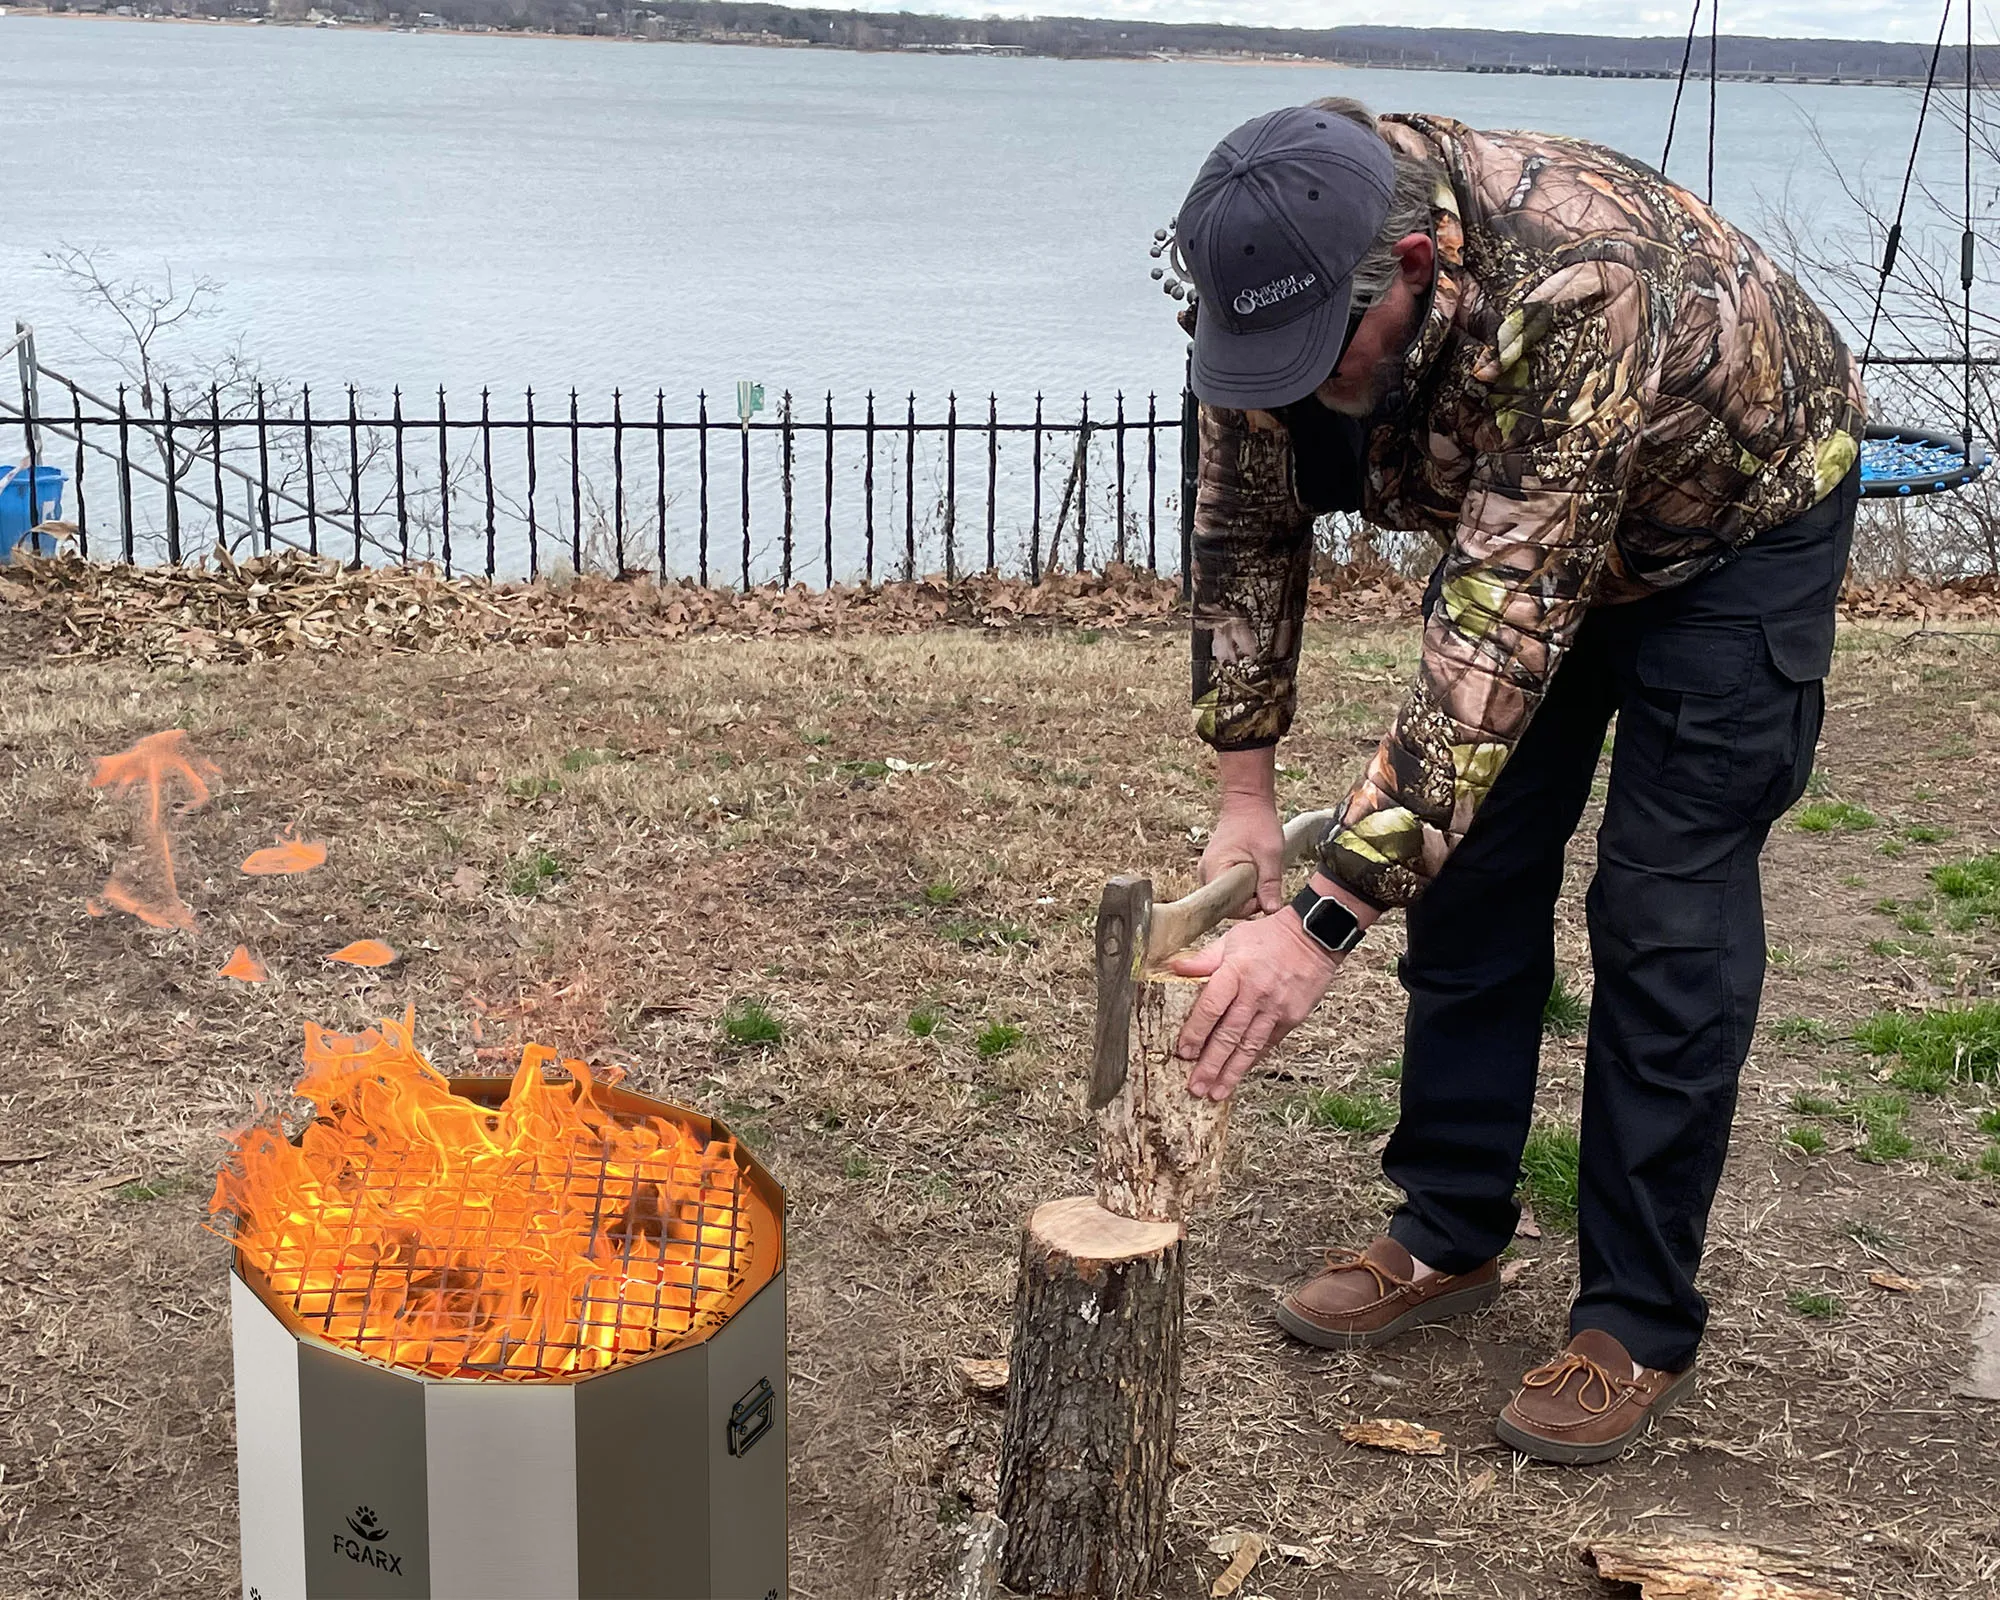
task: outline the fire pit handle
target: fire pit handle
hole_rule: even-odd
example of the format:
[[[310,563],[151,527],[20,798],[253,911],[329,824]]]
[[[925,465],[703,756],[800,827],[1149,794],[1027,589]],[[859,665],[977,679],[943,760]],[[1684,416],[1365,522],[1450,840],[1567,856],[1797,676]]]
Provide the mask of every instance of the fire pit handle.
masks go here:
[[[739,1457],[747,1453],[774,1425],[775,1391],[767,1378],[760,1378],[754,1387],[733,1405],[728,1425],[728,1453],[733,1457]]]

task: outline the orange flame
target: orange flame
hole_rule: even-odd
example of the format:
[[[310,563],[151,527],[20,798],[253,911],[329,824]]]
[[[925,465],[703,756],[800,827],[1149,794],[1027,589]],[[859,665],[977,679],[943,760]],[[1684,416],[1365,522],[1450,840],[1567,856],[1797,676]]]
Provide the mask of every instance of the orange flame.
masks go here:
[[[240,870],[247,875],[292,875],[307,872],[325,864],[328,849],[323,841],[299,840],[294,829],[289,828],[275,844],[254,851],[242,861]]]
[[[367,968],[380,968],[393,963],[398,957],[398,953],[386,943],[373,939],[362,939],[353,942],[330,954],[326,960]]]
[[[247,946],[239,944],[225,964],[218,970],[218,975],[246,983],[260,983],[268,980],[269,974],[263,963],[248,950]]]
[[[308,1025],[300,1094],[317,1109],[296,1145],[271,1123],[235,1135],[235,1161],[220,1175],[209,1209],[232,1214],[238,1254],[297,1326],[392,1365],[437,1375],[521,1379],[600,1370],[671,1345],[725,1315],[744,1286],[754,1233],[773,1225],[750,1189],[733,1142],[707,1142],[670,1117],[614,1115],[585,1063],[564,1061],[573,1083],[543,1076],[555,1053],[530,1045],[497,1109],[459,1095],[413,1045],[411,1015],[352,1038]]]
[[[184,730],[170,729],[144,737],[123,753],[99,759],[91,780],[92,788],[111,789],[122,797],[143,788],[147,800],[141,826],[143,849],[139,859],[114,872],[98,898],[85,903],[89,915],[101,916],[108,910],[126,911],[153,928],[191,929],[194,915],[179,895],[167,823],[169,788],[177,783],[188,796],[174,810],[180,814],[200,808],[210,797],[209,780],[219,778],[218,768],[188,748]]]

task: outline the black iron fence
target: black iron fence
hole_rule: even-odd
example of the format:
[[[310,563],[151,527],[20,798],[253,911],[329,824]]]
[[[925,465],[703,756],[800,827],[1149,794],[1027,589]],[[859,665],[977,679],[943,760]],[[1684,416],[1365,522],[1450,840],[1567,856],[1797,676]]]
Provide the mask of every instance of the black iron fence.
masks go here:
[[[201,557],[218,544],[239,555],[286,546],[357,563],[432,562],[447,573],[532,578],[582,571],[733,584],[866,581],[985,570],[1029,577],[1118,563],[1187,577],[1193,442],[1187,394],[1004,408],[996,397],[923,408],[914,394],[842,405],[829,393],[808,404],[784,393],[768,413],[716,415],[705,392],[678,415],[661,389],[639,402],[619,391],[590,413],[575,389],[551,403],[531,389],[503,411],[489,390],[461,401],[441,389],[420,404],[396,390],[382,403],[346,387],[330,407],[310,390],[216,383],[198,391],[148,382],[99,391],[36,362],[31,331],[18,335],[19,395],[0,395],[0,457],[63,473],[63,511],[81,555],[138,564]],[[1865,509],[1856,560],[1869,571],[2000,572],[2000,485],[1982,484],[1956,495]],[[2000,409],[2000,363],[1878,355],[1868,373],[1878,413],[1907,420],[1959,414],[1969,382],[1978,430]],[[1418,571],[1436,556],[1426,537],[1386,534],[1343,515],[1323,524],[1322,547],[1336,561],[1364,553]]]
[[[23,462],[64,472],[64,514],[81,554],[126,562],[179,561],[221,545],[238,555],[287,546],[358,563],[432,561],[447,573],[532,578],[572,570],[734,583],[826,583],[988,570],[1028,575],[1120,562],[1161,572],[1185,571],[1184,395],[1111,398],[1007,414],[994,395],[968,406],[954,394],[927,411],[913,394],[841,407],[830,393],[806,403],[784,393],[767,414],[715,415],[706,392],[676,416],[663,389],[639,400],[618,391],[593,412],[573,389],[554,403],[530,389],[504,411],[489,390],[462,400],[441,390],[420,403],[398,390],[377,402],[348,387],[329,406],[322,394],[219,383],[193,393],[162,383],[99,392],[35,362],[28,346],[19,400],[0,399],[0,425],[21,440]]]

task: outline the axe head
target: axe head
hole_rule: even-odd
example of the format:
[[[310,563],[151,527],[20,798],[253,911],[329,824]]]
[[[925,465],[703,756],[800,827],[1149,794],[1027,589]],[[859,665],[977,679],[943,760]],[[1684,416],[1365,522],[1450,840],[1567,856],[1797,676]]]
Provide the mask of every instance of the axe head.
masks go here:
[[[1122,874],[1107,883],[1100,902],[1096,926],[1095,961],[1097,984],[1097,1002],[1088,1103],[1093,1111],[1111,1103],[1124,1084],[1128,1064],[1130,1020],[1137,975],[1146,951],[1152,905],[1152,883],[1148,878]]]

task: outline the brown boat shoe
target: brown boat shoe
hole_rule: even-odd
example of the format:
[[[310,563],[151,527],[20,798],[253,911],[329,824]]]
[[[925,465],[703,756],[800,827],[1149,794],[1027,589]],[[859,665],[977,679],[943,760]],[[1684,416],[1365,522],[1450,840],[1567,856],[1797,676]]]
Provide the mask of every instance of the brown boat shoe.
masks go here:
[[[1349,1349],[1378,1346],[1415,1327],[1444,1320],[1479,1308],[1493,1300],[1500,1288],[1497,1261],[1489,1261],[1465,1274],[1436,1274],[1416,1281],[1414,1262],[1407,1248],[1383,1235],[1360,1251],[1344,1250],[1328,1254],[1324,1269],[1286,1293],[1275,1310],[1278,1323],[1297,1339],[1322,1348]]]
[[[1500,1439],[1530,1458],[1565,1465],[1585,1465],[1609,1460],[1637,1441],[1660,1415],[1693,1387],[1694,1367],[1675,1373],[1645,1367],[1632,1377],[1634,1362],[1619,1340],[1602,1330],[1586,1329],[1575,1335],[1563,1355],[1524,1374],[1520,1387],[1500,1413],[1495,1429]]]

